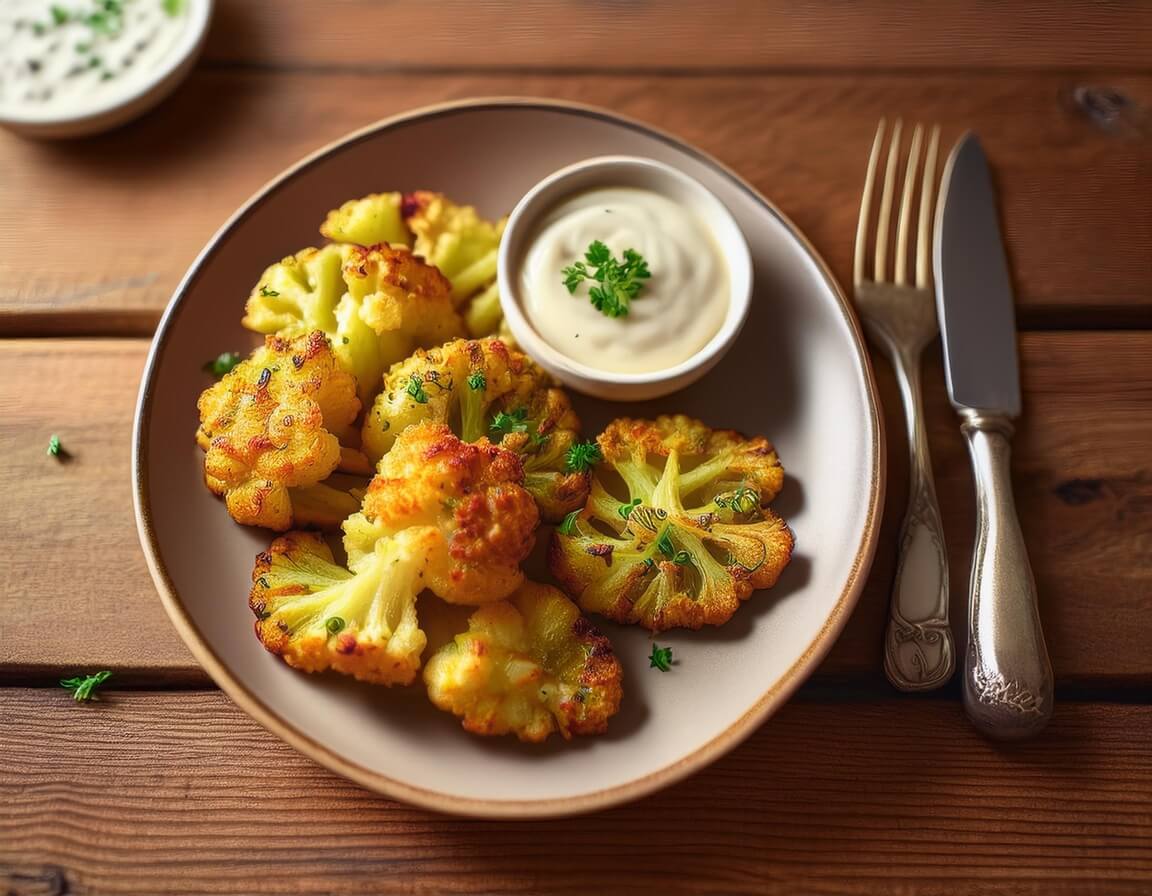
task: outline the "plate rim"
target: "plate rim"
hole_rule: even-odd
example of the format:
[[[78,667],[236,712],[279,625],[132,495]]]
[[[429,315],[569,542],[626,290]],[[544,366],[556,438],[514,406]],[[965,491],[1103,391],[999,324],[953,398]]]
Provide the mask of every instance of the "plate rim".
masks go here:
[[[827,263],[799,228],[772,202],[726,164],[667,131],[595,105],[538,97],[490,96],[436,103],[388,116],[326,144],[275,175],[252,194],[211,237],[188,268],[168,302],[151,341],[134,412],[131,451],[133,502],[137,530],[147,565],[165,611],[191,654],[229,698],[264,728],[313,761],[379,794],[449,815],[488,818],[521,819],[573,816],[599,810],[641,798],[701,770],[740,744],[787,701],[829,651],[847,621],[861,593],[875,553],[886,486],[886,444],[874,373],[858,320],[845,293]],[[775,217],[807,253],[833,295],[855,346],[869,413],[872,470],[864,528],[845,585],[821,629],[799,657],[743,714],[708,742],[667,765],[625,783],[572,796],[522,800],[464,797],[416,786],[360,765],[311,737],[271,709],[219,657],[188,614],[162,560],[151,518],[148,475],[142,459],[147,455],[154,382],[165,347],[189,291],[224,238],[274,192],[304,170],[341,149],[412,122],[477,109],[537,109],[604,120],[656,138],[692,156],[720,172]]]

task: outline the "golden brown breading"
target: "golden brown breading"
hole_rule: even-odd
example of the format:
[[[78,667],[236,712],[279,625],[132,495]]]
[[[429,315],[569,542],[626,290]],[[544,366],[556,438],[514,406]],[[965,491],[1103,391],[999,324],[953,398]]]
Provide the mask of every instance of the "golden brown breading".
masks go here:
[[[283,531],[293,524],[290,488],[315,485],[332,473],[341,458],[337,434],[346,430],[360,410],[355,381],[338,366],[326,338],[319,331],[292,339],[270,338],[221,380],[203,392],[198,403],[200,422],[196,441],[205,451],[205,482],[214,493],[224,496],[230,514],[239,522]]]

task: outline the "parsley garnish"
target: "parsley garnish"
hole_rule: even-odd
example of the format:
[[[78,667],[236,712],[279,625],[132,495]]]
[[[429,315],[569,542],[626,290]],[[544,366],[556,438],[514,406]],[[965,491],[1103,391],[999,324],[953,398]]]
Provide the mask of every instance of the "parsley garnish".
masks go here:
[[[515,432],[526,432],[528,429],[526,408],[520,407],[508,413],[498,411],[489,427],[492,432],[502,436]]]
[[[165,12],[170,16],[175,17],[183,10],[184,0],[162,0],[162,6]]]
[[[585,472],[589,470],[603,459],[600,449],[595,441],[588,442],[577,442],[570,447],[566,454],[566,469],[571,472]]]
[[[241,354],[234,352],[223,352],[213,360],[205,363],[202,369],[206,372],[210,373],[218,379],[230,372],[242,361]]]
[[[530,433],[529,440],[530,446],[533,448],[538,449],[545,445],[550,438],[551,434],[547,433],[542,434],[538,432]]]
[[[566,515],[561,523],[557,527],[557,531],[561,534],[567,536],[572,536],[576,521],[580,513],[578,509]]]
[[[261,285],[260,290],[260,295],[266,297],[279,297],[280,293],[277,291],[272,289],[265,285]]]
[[[61,455],[62,451],[61,441],[58,435],[54,434],[50,436],[48,447],[46,452],[48,456],[58,457]]]
[[[670,671],[673,662],[672,655],[672,649],[669,647],[660,647],[653,642],[652,650],[649,657],[650,663],[650,668],[656,668],[663,672]]]
[[[62,25],[66,23],[70,20],[70,13],[61,6],[53,5],[51,8],[51,14],[55,25]]]
[[[469,388],[475,391],[484,390],[486,387],[486,378],[484,373],[480,371],[476,371],[468,376],[467,381]]]
[[[60,680],[60,685],[72,691],[73,698],[78,702],[84,702],[91,699],[95,690],[113,674],[109,671],[102,671],[86,676],[79,676]]]
[[[691,561],[691,555],[685,550],[676,550],[667,529],[665,530],[656,541],[656,546],[660,553],[673,562],[680,565],[688,565]]]
[[[626,520],[630,517],[633,509],[642,503],[640,498],[634,498],[628,503],[619,505],[617,512],[620,517]]]
[[[424,404],[428,403],[428,397],[423,387],[421,377],[417,374],[412,374],[406,387],[407,394],[414,399],[417,403]]]
[[[328,632],[333,635],[337,634],[344,629],[346,624],[343,618],[338,616],[332,616],[327,619],[325,623],[325,627]]]
[[[646,261],[633,249],[625,249],[622,261],[617,260],[602,241],[594,241],[589,245],[583,261],[578,261],[562,270],[563,281],[570,294],[574,294],[578,285],[585,280],[595,281],[595,285],[590,287],[589,298],[594,307],[608,317],[619,317],[628,315],[630,301],[635,298],[643,287],[643,281],[651,277]]]

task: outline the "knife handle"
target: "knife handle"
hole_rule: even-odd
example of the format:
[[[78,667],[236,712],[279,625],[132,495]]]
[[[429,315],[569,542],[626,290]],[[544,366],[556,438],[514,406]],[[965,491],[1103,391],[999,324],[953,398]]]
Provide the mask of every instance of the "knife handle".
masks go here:
[[[972,722],[983,734],[1000,739],[1023,739],[1038,733],[1047,723],[1053,710],[1053,677],[1040,622],[1035,585],[1015,507],[1010,476],[1010,440],[1014,429],[1007,416],[968,411],[961,429],[968,441],[977,490],[977,532],[971,577],[969,614],[970,632],[963,681],[964,706]]]

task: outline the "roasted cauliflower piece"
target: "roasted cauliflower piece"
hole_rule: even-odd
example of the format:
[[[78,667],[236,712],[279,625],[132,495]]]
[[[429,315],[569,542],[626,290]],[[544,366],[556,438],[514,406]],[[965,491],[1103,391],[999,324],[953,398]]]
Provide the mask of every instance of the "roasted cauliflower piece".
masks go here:
[[[428,659],[423,675],[431,701],[438,707],[459,716],[466,730],[483,735],[515,734],[521,741],[542,742],[555,730],[565,738],[606,732],[608,719],[617,712],[622,696],[620,665],[607,638],[594,628],[571,601],[553,587],[527,582],[507,600],[482,607],[471,615],[467,630]]]
[[[783,485],[783,471],[772,445],[763,437],[747,438],[731,431],[712,430],[698,421],[679,415],[647,420],[617,419],[597,439],[604,460],[595,469],[588,505],[557,529],[548,556],[552,571],[585,610],[600,613],[618,622],[637,623],[654,631],[678,627],[695,629],[725,623],[753,590],[773,586],[790,558],[794,539],[786,524],[765,507]]]
[[[344,522],[345,544],[351,570],[358,571],[378,541],[415,527],[435,533],[424,575],[426,587],[448,602],[474,605],[499,600],[517,588],[524,578],[519,566],[531,550],[540,517],[533,499],[523,487],[524,473],[517,454],[482,439],[473,444],[460,441],[444,424],[423,421],[405,430],[382,461],[364,497],[361,511]]]
[[[413,250],[441,270],[452,283],[454,297],[460,304],[495,280],[498,250],[506,219],[494,222],[481,218],[473,207],[457,205],[442,194],[426,191],[418,191],[403,196],[402,211],[405,222],[414,235]]]
[[[465,332],[465,324],[453,305],[450,282],[437,270],[403,247],[330,244],[320,249],[308,248],[267,268],[249,297],[243,325],[258,332],[290,336],[319,329],[328,336],[340,365],[356,379],[361,400],[367,406],[379,390],[384,371],[419,347],[436,345]]]
[[[554,386],[546,373],[521,352],[510,349],[500,339],[456,340],[440,347],[416,352],[411,358],[393,367],[385,378],[384,388],[366,415],[362,433],[362,449],[373,460],[388,454],[398,436],[414,423],[426,420],[448,423],[466,443],[488,438],[519,455],[523,463],[526,489],[534,496],[544,519],[555,522],[583,504],[588,493],[588,472],[568,468],[568,451],[578,439],[579,422],[564,391]]]
[[[410,530],[377,542],[354,574],[334,562],[332,552],[319,536],[294,531],[275,540],[269,549],[257,556],[249,605],[256,616],[255,631],[264,647],[296,668],[310,673],[331,669],[377,685],[410,684],[415,678],[427,640],[417,621],[416,599],[422,589],[430,542],[436,539],[432,530]]]
[[[334,242],[356,244],[367,247],[383,244],[410,245],[412,239],[401,214],[402,194],[397,192],[378,194],[373,194],[346,202],[337,209],[330,211],[320,228],[321,234]]]
[[[237,522],[283,531],[294,525],[337,525],[340,519],[356,509],[356,502],[347,494],[319,484],[339,465],[341,454],[340,439],[360,411],[355,381],[338,365],[325,335],[319,331],[289,339],[270,336],[250,357],[201,394],[198,404],[200,419],[196,442],[205,450],[205,482],[214,493],[224,496],[229,512]]]

